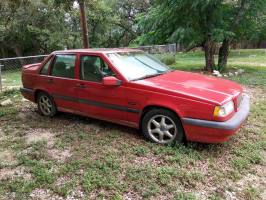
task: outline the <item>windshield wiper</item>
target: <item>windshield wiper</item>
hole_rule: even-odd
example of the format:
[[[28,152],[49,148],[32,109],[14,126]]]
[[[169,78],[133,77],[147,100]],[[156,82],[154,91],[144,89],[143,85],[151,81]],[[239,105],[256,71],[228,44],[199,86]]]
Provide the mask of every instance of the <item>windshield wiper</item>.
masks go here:
[[[168,71],[154,74],[147,75],[134,79],[130,80],[133,81],[141,80],[145,79],[158,76],[166,73]]]

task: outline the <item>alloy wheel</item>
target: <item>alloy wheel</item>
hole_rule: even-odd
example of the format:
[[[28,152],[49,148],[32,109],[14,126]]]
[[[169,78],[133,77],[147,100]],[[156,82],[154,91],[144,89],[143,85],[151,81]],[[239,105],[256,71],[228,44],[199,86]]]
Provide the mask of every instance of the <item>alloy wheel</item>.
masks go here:
[[[176,124],[170,117],[163,115],[155,115],[149,120],[147,126],[148,124],[147,130],[148,128],[148,133],[152,140],[153,140],[158,143],[163,144],[169,143],[173,141],[176,137],[178,131],[177,130]]]
[[[43,114],[47,116],[51,115],[52,111],[52,106],[53,106],[51,101],[50,98],[44,95],[42,95],[39,100],[40,109]]]

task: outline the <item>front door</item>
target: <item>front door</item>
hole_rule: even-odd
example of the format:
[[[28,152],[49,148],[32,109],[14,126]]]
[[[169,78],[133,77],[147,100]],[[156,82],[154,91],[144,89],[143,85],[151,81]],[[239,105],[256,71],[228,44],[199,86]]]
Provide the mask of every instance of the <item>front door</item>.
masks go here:
[[[106,86],[102,84],[102,78],[105,76],[117,76],[113,71],[108,65],[101,57],[93,55],[80,55],[80,76],[78,93],[81,111],[82,112],[89,116],[101,119],[125,124],[126,120],[127,108],[127,102],[125,96],[124,89],[122,85],[118,86]]]

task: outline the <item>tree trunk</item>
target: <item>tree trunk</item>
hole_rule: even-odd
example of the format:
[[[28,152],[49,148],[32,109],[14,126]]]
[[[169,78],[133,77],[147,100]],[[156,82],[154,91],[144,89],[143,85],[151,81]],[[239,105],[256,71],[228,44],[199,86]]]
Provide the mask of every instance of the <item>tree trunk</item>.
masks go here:
[[[1,45],[0,49],[1,51],[0,56],[1,58],[5,58],[6,56],[6,52],[3,46]]]
[[[23,56],[22,53],[21,49],[17,46],[14,46],[14,50],[17,57],[22,57]],[[22,66],[26,64],[25,60],[22,58],[20,58],[19,61],[21,65]]]
[[[17,57],[22,57],[22,52],[20,48],[18,46],[14,46],[14,50]]]
[[[212,41],[211,37],[208,37],[208,38],[204,45],[205,56],[205,60],[206,64],[204,70],[207,71],[211,71],[209,72],[213,71],[213,69],[215,65],[215,60],[214,56],[215,52],[215,44],[213,40]]]
[[[228,57],[229,53],[230,42],[229,39],[224,39],[222,45],[219,50],[218,66],[218,70],[221,71],[226,68],[227,64]]]
[[[83,0],[79,0],[78,3],[79,1],[80,15],[80,20],[82,32],[83,42],[83,47],[85,48],[89,48],[88,32],[87,22],[86,17],[85,8],[85,4]]]

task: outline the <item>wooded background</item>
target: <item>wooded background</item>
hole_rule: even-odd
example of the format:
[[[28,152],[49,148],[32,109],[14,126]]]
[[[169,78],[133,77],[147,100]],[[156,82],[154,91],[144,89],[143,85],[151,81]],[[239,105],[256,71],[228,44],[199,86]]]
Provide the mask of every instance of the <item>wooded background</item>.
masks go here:
[[[225,68],[230,47],[253,48],[265,47],[266,35],[266,0],[77,0],[9,0],[0,2],[0,57],[24,56],[28,55],[47,54],[54,50],[78,48],[86,47],[83,40],[92,47],[134,47],[142,45],[162,44],[171,43],[178,43],[187,51],[197,47],[202,48],[205,52],[206,65],[204,70],[211,70],[215,67],[219,70]],[[83,33],[89,37],[82,38],[82,26],[80,15],[82,10],[83,7],[86,19],[85,24],[88,30]],[[215,63],[214,54],[219,53],[218,63]]]

